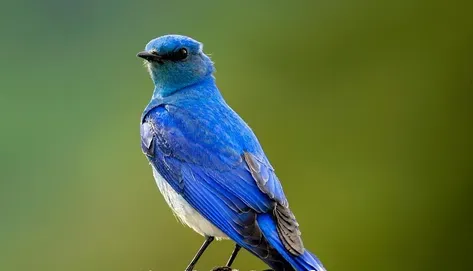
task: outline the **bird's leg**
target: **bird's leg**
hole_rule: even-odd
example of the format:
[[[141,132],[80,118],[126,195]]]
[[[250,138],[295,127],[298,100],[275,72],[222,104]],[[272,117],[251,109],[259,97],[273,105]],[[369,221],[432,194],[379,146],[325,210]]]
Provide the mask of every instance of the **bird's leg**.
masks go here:
[[[212,236],[208,236],[205,241],[197,252],[196,254],[185,270],[186,271],[192,271],[199,259],[207,248],[212,242],[214,239],[214,237]]]
[[[231,265],[232,265],[237,255],[241,248],[241,246],[237,244],[236,244],[234,249],[232,253],[225,266],[222,266],[216,267],[211,271],[232,271]]]
[[[236,258],[237,255],[241,248],[241,246],[237,244],[236,244],[234,249],[230,257],[227,262],[226,266],[228,267],[232,267],[231,266]]]

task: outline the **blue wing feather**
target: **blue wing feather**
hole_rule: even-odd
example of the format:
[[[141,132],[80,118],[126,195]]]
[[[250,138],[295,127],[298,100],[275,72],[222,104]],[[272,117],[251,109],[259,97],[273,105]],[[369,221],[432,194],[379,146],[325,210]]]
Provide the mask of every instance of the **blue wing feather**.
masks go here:
[[[148,156],[153,164],[175,190],[180,191],[187,182],[179,174],[184,163],[193,166],[200,166],[208,181],[213,185],[218,185],[231,194],[238,198],[248,206],[258,212],[266,212],[273,208],[275,200],[286,205],[287,201],[281,186],[270,165],[265,163],[266,158],[257,158],[257,155],[264,155],[261,150],[257,150],[252,156],[266,182],[260,185],[256,182],[243,158],[246,147],[241,135],[247,133],[252,133],[246,125],[239,127],[240,140],[233,138],[228,134],[232,129],[225,129],[225,125],[213,123],[213,127],[208,127],[211,123],[196,117],[189,112],[178,107],[166,105],[154,108],[146,115],[144,123],[151,131],[144,134],[155,134],[155,157]],[[215,130],[219,128],[220,132],[216,134]],[[149,138],[141,141],[150,142]]]
[[[154,101],[152,106],[147,108],[142,119],[142,149],[155,168],[173,188],[177,192],[195,209],[232,239],[265,261],[276,270],[288,270],[288,263],[267,241],[257,222],[257,215],[267,213],[271,215],[277,205],[282,206],[288,210],[288,204],[280,183],[252,131],[235,112],[221,100],[214,101],[206,97],[205,101],[187,99],[170,103],[158,103]]]

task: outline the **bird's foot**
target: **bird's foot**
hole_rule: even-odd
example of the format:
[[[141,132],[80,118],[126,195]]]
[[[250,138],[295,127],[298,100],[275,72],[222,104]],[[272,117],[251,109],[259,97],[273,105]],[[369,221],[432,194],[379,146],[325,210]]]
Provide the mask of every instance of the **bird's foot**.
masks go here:
[[[230,271],[234,270],[230,267],[226,266],[219,266],[221,267],[216,267],[211,270],[212,271]]]
[[[216,267],[211,270],[212,271],[238,271],[237,269],[233,269],[230,267],[226,266],[222,266],[220,267]],[[265,271],[275,271],[271,269],[266,269],[268,270],[262,270]]]

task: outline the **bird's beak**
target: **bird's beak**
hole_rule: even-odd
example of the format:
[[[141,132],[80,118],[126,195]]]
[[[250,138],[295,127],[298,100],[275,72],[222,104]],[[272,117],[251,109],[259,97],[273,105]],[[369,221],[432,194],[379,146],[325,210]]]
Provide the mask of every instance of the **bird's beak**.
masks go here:
[[[146,51],[142,51],[137,54],[137,57],[139,57],[151,62],[151,61],[155,61],[160,62],[162,58],[161,57],[160,55],[154,54],[150,52]]]

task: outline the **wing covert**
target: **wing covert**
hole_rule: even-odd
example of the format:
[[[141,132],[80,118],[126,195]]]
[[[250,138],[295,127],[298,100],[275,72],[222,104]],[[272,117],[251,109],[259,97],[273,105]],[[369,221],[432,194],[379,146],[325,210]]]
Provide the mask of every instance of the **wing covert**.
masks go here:
[[[285,246],[292,253],[296,255],[304,251],[297,222],[289,207],[280,183],[260,147],[251,149],[246,143],[249,139],[232,135],[251,134],[250,140],[258,143],[251,130],[241,119],[225,121],[228,116],[221,116],[224,121],[212,121],[212,118],[199,118],[192,113],[175,106],[163,105],[152,109],[144,117],[141,129],[141,142],[143,151],[156,169],[176,191],[182,195],[192,206],[229,236],[237,240],[241,239],[259,249],[264,247],[269,254],[268,244],[262,246],[263,239],[260,231],[256,224],[256,214],[261,213],[272,213],[277,221],[279,234]],[[243,123],[238,127],[234,127],[239,121]]]

